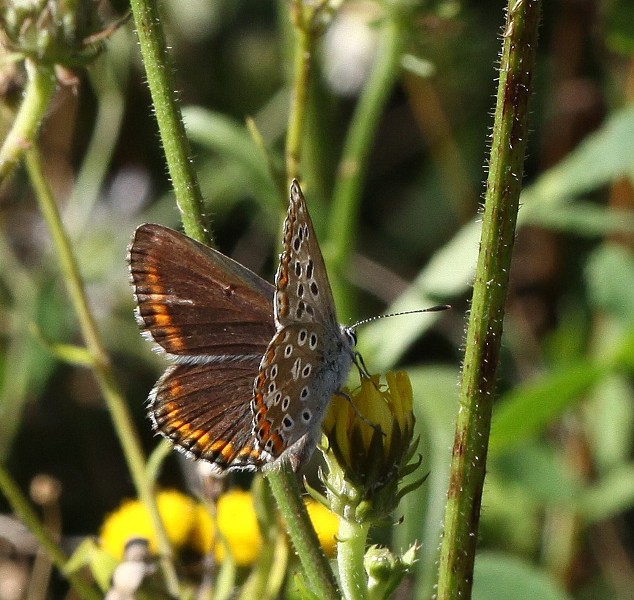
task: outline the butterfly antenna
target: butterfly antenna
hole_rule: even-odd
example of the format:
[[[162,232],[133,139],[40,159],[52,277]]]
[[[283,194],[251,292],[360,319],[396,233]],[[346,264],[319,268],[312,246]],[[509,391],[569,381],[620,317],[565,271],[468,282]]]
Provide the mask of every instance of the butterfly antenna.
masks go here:
[[[405,315],[416,314],[430,312],[438,312],[448,310],[452,308],[451,305],[439,305],[428,308],[393,313],[375,316],[361,320],[348,327],[351,330],[356,330],[356,328],[367,323],[382,319]]]

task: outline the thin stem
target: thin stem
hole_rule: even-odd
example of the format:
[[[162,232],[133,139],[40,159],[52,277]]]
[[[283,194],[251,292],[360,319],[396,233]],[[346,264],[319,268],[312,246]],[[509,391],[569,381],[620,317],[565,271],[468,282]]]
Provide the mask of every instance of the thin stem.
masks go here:
[[[2,465],[0,465],[0,489],[6,498],[15,514],[28,528],[34,535],[53,563],[60,571],[64,573],[67,558],[56,543],[51,534],[43,525],[16,484]],[[68,573],[66,575],[75,592],[82,598],[88,600],[96,600],[102,597],[83,577],[75,573]]]
[[[26,59],[25,64],[28,78],[24,93],[24,97],[12,126],[0,150],[0,184],[4,181],[17,165],[28,147],[34,143],[39,128],[43,120],[55,90],[56,81],[53,69],[45,66],[36,66],[30,59]]]
[[[267,472],[266,477],[276,501],[279,510],[285,522],[291,540],[300,560],[307,583],[312,591],[321,598],[333,600],[340,599],[333,573],[324,554],[301,497],[296,477],[288,463],[283,463],[279,470]]]
[[[178,208],[180,212],[185,232],[191,237],[208,245],[212,242],[211,237],[205,225],[202,196],[194,167],[190,159],[191,153],[180,109],[175,97],[175,87],[159,10],[159,3],[153,0],[130,0],[149,87],[167,162],[168,169],[172,182]]]
[[[366,600],[368,596],[368,578],[364,566],[364,560],[367,537],[370,525],[368,522],[360,523],[341,518],[339,522],[337,553],[337,560],[339,568],[339,574],[343,595],[346,600]]]
[[[400,61],[409,36],[406,21],[402,16],[389,14],[382,26],[374,66],[359,100],[347,136],[334,187],[332,209],[329,229],[329,267],[340,320],[345,323],[353,311],[345,304],[347,296],[338,289],[338,282],[342,280],[342,272],[354,247],[362,188],[362,183],[366,174],[368,161],[379,120],[400,71]]]
[[[312,53],[314,38],[310,25],[305,18],[303,6],[298,0],[293,0],[291,7],[291,14],[296,36],[293,82],[289,120],[286,141],[286,168],[287,182],[299,177],[299,168],[305,123],[306,106],[312,59]]]
[[[94,213],[95,205],[99,199],[103,186],[119,136],[125,108],[124,88],[125,84],[114,72],[117,67],[127,76],[129,69],[131,42],[120,55],[125,52],[125,57],[118,60],[116,66],[113,57],[113,40],[109,44],[108,52],[92,66],[90,71],[92,87],[95,93],[97,105],[94,124],[88,146],[83,154],[81,167],[77,174],[70,198],[66,201],[64,209],[65,222],[72,228],[70,232],[84,232]],[[130,34],[126,41],[133,42]]]
[[[145,477],[145,458],[129,411],[115,378],[109,357],[102,344],[98,330],[88,304],[76,259],[72,251],[71,244],[63,225],[52,193],[43,173],[41,159],[37,147],[33,146],[26,152],[25,159],[27,170],[59,259],[61,270],[71,302],[75,310],[86,346],[92,358],[92,370],[105,400],[123,449],[126,460],[139,497],[149,511],[157,536],[163,571],[170,593],[178,594],[178,581],[172,559],[172,550],[164,530],[157,508],[152,481]]]
[[[437,598],[443,600],[458,598],[468,599],[471,594],[482,490],[484,482],[487,451],[506,296],[523,170],[528,123],[528,107],[535,56],[540,8],[540,0],[510,0],[504,34],[495,117],[479,254],[468,328],[460,391],[460,411],[457,420],[439,566]]]
[[[339,598],[334,576],[320,545],[302,499],[295,474],[287,463],[283,463],[280,469],[265,474],[279,510],[286,523],[291,539],[300,559],[308,584],[315,593],[324,598]],[[293,0],[291,6],[291,15],[296,33],[295,61],[293,91],[287,136],[286,161],[287,175],[289,179],[298,176],[303,135],[305,128],[305,116],[308,86],[314,38],[314,16],[321,6],[309,7],[299,0]]]

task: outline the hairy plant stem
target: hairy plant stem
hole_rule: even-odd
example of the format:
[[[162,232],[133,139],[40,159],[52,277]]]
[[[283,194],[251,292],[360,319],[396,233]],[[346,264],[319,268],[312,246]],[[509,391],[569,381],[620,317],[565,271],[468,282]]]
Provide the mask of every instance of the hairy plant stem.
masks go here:
[[[471,595],[482,491],[485,476],[487,452],[506,297],[523,171],[528,123],[528,108],[534,64],[540,8],[540,0],[510,0],[504,34],[493,132],[479,254],[468,328],[461,382],[459,410],[456,427],[440,557],[437,596],[438,600],[469,599]]]
[[[37,146],[33,145],[26,153],[25,158],[28,175],[35,191],[40,208],[49,230],[57,253],[63,278],[72,304],[76,312],[84,341],[92,360],[92,369],[111,416],[139,497],[147,509],[156,532],[162,568],[169,591],[174,595],[178,594],[179,586],[175,568],[172,561],[173,553],[161,522],[155,498],[153,481],[145,477],[145,460],[139,439],[126,403],[116,381],[109,357],[102,344],[99,332],[88,304],[76,259],[72,250],[71,243],[65,230],[49,185],[43,173],[41,160]]]
[[[369,522],[359,523],[353,520],[348,520],[340,517],[337,538],[337,560],[339,567],[339,576],[343,595],[346,600],[366,600],[368,596],[368,578],[364,565],[364,559],[366,548],[366,541],[370,526]]]
[[[266,476],[279,511],[287,526],[292,543],[299,556],[308,584],[314,592],[325,598],[339,598],[335,579],[329,564],[323,552],[305,507],[295,475],[289,465],[284,463],[279,470],[269,472]],[[286,173],[288,180],[299,176],[303,135],[305,128],[305,115],[313,46],[315,37],[314,24],[315,11],[320,9],[307,6],[299,0],[293,0],[290,10],[296,36],[293,87],[286,142]]]
[[[288,463],[284,462],[279,470],[267,473],[266,478],[270,486],[279,510],[286,524],[290,538],[299,557],[310,590],[321,598],[332,600],[340,599],[334,576],[322,549],[305,507],[295,475]]]
[[[203,202],[199,184],[191,159],[191,153],[179,105],[174,94],[175,87],[159,10],[159,3],[153,0],[131,0],[131,7],[134,19],[147,78],[169,172],[174,190],[177,204],[186,234],[203,243],[210,245],[212,241],[203,216]]]
[[[291,17],[293,22],[296,38],[291,101],[285,148],[287,182],[299,177],[299,167],[301,160],[301,151],[305,126],[305,115],[313,54],[314,32],[311,28],[312,10],[309,16],[305,14],[305,10],[301,2],[293,0],[291,7]]]

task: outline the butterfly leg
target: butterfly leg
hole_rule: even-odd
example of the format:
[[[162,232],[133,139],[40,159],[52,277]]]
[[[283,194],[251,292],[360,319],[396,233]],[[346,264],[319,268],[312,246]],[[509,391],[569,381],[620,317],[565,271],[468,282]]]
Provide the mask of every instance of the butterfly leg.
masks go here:
[[[366,366],[362,356],[358,351],[355,351],[353,360],[355,365],[360,373],[361,377],[371,380],[371,376]]]

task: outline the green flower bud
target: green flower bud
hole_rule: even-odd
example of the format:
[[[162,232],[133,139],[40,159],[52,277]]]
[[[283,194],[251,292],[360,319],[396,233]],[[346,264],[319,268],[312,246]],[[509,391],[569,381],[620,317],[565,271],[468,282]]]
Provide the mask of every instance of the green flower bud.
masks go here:
[[[360,387],[353,392],[345,391],[348,398],[336,395],[331,401],[322,426],[326,440],[321,445],[330,471],[324,480],[328,493],[331,509],[344,518],[360,522],[385,518],[394,510],[402,495],[398,488],[400,479],[415,468],[408,464],[415,452],[417,441],[412,442],[414,426],[411,384],[406,372],[391,372],[386,375],[387,385],[380,384],[378,376],[362,379]]]
[[[0,8],[0,26],[8,48],[19,55],[50,66],[57,65],[70,68],[84,66],[93,60],[102,49],[102,41],[113,29],[104,30],[97,12],[98,3],[93,0],[14,0],[10,2],[3,2]]]

